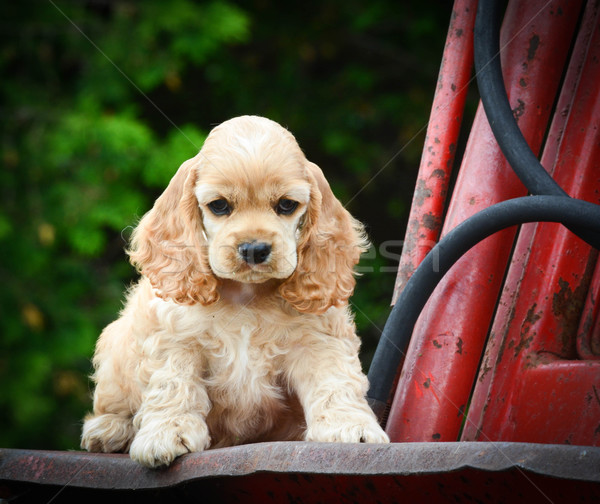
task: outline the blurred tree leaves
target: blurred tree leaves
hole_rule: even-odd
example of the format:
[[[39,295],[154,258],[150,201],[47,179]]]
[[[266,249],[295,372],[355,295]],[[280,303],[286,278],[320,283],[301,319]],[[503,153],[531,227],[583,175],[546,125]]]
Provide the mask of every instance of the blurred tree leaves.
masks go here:
[[[12,77],[1,82],[3,117],[0,228],[2,263],[0,363],[0,446],[76,448],[83,411],[89,407],[88,383],[89,361],[100,328],[116,316],[124,287],[133,276],[122,251],[125,241],[122,231],[149,208],[154,198],[164,188],[181,162],[197,153],[206,134],[192,124],[183,125],[160,137],[140,115],[139,90],[147,93],[158,87],[176,88],[180,72],[188,65],[201,63],[222,46],[244,40],[248,35],[248,17],[237,7],[223,2],[201,3],[179,0],[165,9],[162,2],[66,2],[5,5],[0,64],[4,74]]]
[[[293,132],[309,158],[323,168],[338,196],[358,218],[366,222],[377,252],[380,242],[401,239],[426,124],[450,12],[449,2],[396,2],[389,0],[287,3],[269,0],[239,1],[198,1],[54,0],[4,3],[0,8],[0,101],[2,113],[0,191],[0,331],[0,447],[77,448],[82,416],[91,407],[87,377],[95,341],[102,327],[116,317],[124,289],[135,276],[123,252],[131,227],[150,207],[181,163],[197,153],[210,127],[237,114],[261,114],[280,122]],[[353,302],[367,362],[386,317],[395,274],[383,270],[395,261],[376,252],[368,256]]]

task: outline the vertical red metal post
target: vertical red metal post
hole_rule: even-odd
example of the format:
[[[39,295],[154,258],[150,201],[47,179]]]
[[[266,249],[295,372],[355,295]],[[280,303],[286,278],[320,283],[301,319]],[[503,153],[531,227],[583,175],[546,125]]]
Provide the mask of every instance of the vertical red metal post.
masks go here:
[[[425,308],[416,326],[398,384],[387,428],[392,441],[450,441],[458,439],[463,417],[477,371],[486,336],[489,329],[514,238],[515,230],[506,230],[485,240],[463,257],[444,278]],[[504,76],[509,98],[520,127],[531,147],[537,152],[540,148],[579,14],[574,2],[512,0],[506,12],[501,41]],[[442,233],[446,232],[476,212],[495,203],[526,194],[526,190],[506,163],[491,132],[481,106],[476,116]]]
[[[454,4],[429,122],[406,232],[392,302],[394,304],[399,294],[415,270],[438,240],[442,225],[442,221],[449,181],[450,180],[473,64],[473,32],[477,7],[477,0],[456,0]]]

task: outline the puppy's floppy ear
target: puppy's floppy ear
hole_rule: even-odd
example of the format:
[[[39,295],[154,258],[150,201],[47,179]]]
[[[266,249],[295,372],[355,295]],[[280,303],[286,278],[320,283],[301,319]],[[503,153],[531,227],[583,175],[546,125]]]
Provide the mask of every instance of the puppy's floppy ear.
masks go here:
[[[197,156],[182,164],[164,192],[156,201],[153,207],[141,220],[133,233],[129,250],[130,260],[144,276],[148,278],[160,297],[184,304],[210,304],[218,299],[217,282],[208,265],[207,248],[198,202],[194,194],[199,157]]]
[[[354,291],[355,281],[353,267],[358,263],[360,256],[369,246],[362,224],[353,218],[350,214],[334,196],[328,183],[319,167],[313,163],[307,161],[307,170],[311,185],[311,195],[298,248],[298,265],[293,275],[280,286],[280,294],[300,312],[322,313],[330,307],[345,304]]]

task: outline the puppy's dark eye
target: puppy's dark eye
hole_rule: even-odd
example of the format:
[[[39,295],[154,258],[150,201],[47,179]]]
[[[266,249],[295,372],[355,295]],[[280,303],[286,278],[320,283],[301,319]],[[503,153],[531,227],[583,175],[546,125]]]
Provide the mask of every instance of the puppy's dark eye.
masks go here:
[[[228,203],[225,199],[218,199],[211,202],[207,205],[211,212],[217,216],[228,215],[231,213],[231,208]]]
[[[296,201],[284,198],[280,199],[275,208],[276,213],[280,215],[291,215],[297,208],[299,203]]]

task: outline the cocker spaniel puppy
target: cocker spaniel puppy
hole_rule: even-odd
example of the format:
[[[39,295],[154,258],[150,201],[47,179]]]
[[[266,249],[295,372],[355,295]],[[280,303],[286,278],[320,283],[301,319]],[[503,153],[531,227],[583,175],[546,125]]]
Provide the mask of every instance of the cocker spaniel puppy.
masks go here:
[[[95,375],[94,412],[85,419],[81,446],[89,451],[129,452],[131,458],[148,467],[165,466],[184,453],[251,442],[285,440],[360,442],[389,442],[364,399],[368,386],[358,358],[359,342],[347,302],[355,284],[353,268],[367,244],[361,223],[353,219],[334,196],[320,169],[306,159],[292,135],[275,122],[255,116],[245,116],[226,121],[211,132],[199,154],[182,165],[166,189],[134,231],[129,255],[143,277],[130,291],[120,318],[105,328],[98,341],[94,359]]]

